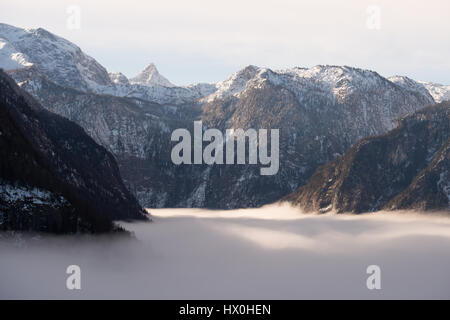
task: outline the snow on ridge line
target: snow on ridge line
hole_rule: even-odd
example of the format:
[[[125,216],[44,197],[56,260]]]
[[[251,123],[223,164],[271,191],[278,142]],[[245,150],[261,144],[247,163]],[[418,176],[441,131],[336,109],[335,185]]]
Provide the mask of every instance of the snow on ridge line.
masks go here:
[[[419,83],[423,85],[428,91],[435,101],[436,102],[438,103],[446,100],[450,100],[450,85],[444,85],[436,83],[430,82],[419,81]]]
[[[213,93],[201,99],[202,102],[211,102],[217,99],[222,99],[232,96],[239,97],[243,91],[248,87],[259,87],[264,81],[268,81],[275,85],[290,89],[299,96],[303,94],[307,95],[312,90],[319,90],[323,92],[332,99],[336,98],[341,99],[358,88],[364,90],[387,83],[394,82],[380,75],[375,71],[346,66],[323,65],[319,65],[309,68],[296,67],[287,69],[275,70],[250,65],[234,73],[225,80],[216,84],[217,90]],[[400,84],[405,89],[417,91],[426,96],[430,97],[428,92],[422,85],[418,84],[414,87]],[[415,80],[409,80],[413,83],[417,83]]]
[[[251,80],[256,86],[266,79],[278,85],[286,86],[295,89],[307,81],[311,81],[310,86],[314,83],[314,87],[330,91],[335,97],[352,91],[352,87],[349,83],[353,80],[368,86],[380,76],[376,72],[347,66],[320,65],[309,68],[296,67],[282,70],[273,70],[250,65],[234,73],[223,81],[211,84],[202,83],[185,86],[176,86],[159,73],[155,65],[151,63],[134,78],[128,79],[122,74],[110,73],[93,58],[84,53],[78,46],[41,28],[33,29],[23,29],[0,23],[0,67],[8,70],[26,67],[34,64],[50,78],[53,82],[84,91],[121,96],[131,96],[164,104],[169,103],[176,104],[190,102],[200,99],[204,102],[210,102],[217,98],[225,98],[232,95],[237,95],[244,90]],[[427,90],[437,103],[450,97],[450,86],[410,80],[417,84],[415,90]],[[342,79],[347,80],[337,90],[333,90],[337,82]],[[395,77],[387,78],[395,83]],[[51,47],[53,51],[43,50]]]
[[[34,204],[42,205],[45,204],[50,204],[63,203],[67,201],[62,197],[58,197],[50,191],[33,187],[18,186],[14,186],[10,184],[0,184],[0,191],[1,197],[4,201],[9,202],[26,201],[30,201]]]

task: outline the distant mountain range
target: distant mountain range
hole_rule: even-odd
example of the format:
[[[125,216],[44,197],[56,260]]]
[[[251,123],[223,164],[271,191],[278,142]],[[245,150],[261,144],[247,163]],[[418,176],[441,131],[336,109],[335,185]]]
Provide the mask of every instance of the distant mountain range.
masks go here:
[[[121,174],[129,189],[144,207],[194,207],[227,208],[252,207],[276,201],[305,185],[318,167],[341,158],[360,139],[383,134],[395,128],[397,119],[412,114],[424,107],[448,99],[450,86],[421,82],[400,76],[385,78],[375,72],[346,66],[321,66],[275,70],[250,66],[236,72],[224,81],[213,84],[196,84],[182,87],[176,86],[158,73],[155,65],[151,64],[135,77],[129,80],[122,73],[110,73],[92,58],[83,53],[77,46],[42,29],[21,29],[0,23],[0,65],[24,89],[32,95],[48,110],[63,116],[81,125],[93,139],[112,153],[118,162]],[[202,120],[205,128],[217,128],[223,131],[229,128],[280,128],[280,170],[276,176],[260,176],[258,165],[174,165],[169,156],[173,144],[170,140],[171,132],[177,128],[193,129],[193,120]],[[321,205],[310,209],[323,209]]]

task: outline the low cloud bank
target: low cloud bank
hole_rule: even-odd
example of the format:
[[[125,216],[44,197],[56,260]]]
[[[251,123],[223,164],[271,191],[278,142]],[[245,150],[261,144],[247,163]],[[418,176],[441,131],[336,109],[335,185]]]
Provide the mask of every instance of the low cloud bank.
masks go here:
[[[213,211],[197,209],[167,209],[151,210],[154,222],[125,224],[126,228],[135,232],[136,240],[106,237],[14,237],[14,241],[0,239],[0,298],[77,298],[236,299],[360,298],[364,299],[415,298],[450,298],[450,218],[445,216],[419,214],[411,212],[383,213],[360,215],[303,215],[297,209],[286,206],[268,206],[263,208],[227,211]],[[81,290],[66,290],[66,267],[73,264],[81,266]],[[381,269],[381,290],[368,290],[366,286],[366,267],[377,264]]]

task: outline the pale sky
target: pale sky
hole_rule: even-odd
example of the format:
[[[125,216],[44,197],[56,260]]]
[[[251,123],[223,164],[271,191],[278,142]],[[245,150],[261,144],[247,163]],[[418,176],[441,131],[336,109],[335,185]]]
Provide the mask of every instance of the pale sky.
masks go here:
[[[394,0],[313,0],[309,1],[289,0],[160,0],[149,1],[135,0],[118,1],[69,0],[0,0],[0,22],[22,27],[42,27],[75,43],[111,71],[120,71],[129,77],[133,76],[151,62],[155,63],[161,73],[174,83],[180,85],[197,82],[211,82],[223,80],[233,72],[249,64],[276,69],[295,67],[311,67],[318,64],[349,65],[374,70],[385,76],[406,75],[415,79],[450,84],[450,1],[446,0]],[[68,29],[67,22],[70,17],[66,9],[72,5],[77,5],[81,9],[80,29]],[[380,13],[378,21],[376,7]]]

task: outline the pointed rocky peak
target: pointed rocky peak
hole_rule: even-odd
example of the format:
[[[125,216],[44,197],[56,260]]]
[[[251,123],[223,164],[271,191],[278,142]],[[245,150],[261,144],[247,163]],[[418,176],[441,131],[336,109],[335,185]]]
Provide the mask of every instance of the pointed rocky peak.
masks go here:
[[[151,63],[145,67],[137,76],[131,79],[130,78],[131,83],[135,83],[144,85],[153,86],[157,86],[174,87],[175,85],[173,84],[167,79],[159,73],[154,63]]]

